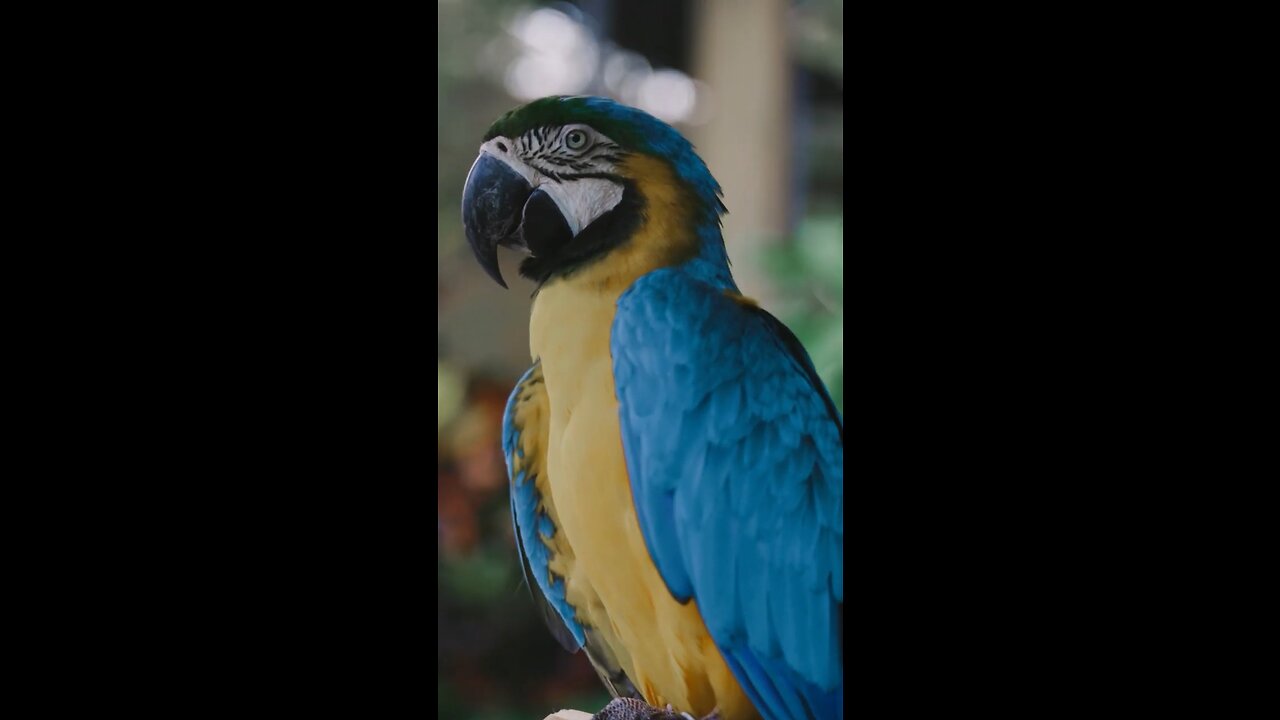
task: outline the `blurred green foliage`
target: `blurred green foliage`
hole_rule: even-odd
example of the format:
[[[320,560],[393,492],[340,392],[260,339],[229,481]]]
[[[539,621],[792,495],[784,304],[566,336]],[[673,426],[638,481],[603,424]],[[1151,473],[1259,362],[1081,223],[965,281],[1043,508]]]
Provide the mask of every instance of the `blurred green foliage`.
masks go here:
[[[839,410],[843,413],[843,218],[839,215],[815,215],[803,220],[793,237],[768,249],[762,258],[780,292],[778,317],[793,331],[809,353],[816,369],[826,385]]]
[[[843,0],[802,0],[796,3],[792,19],[794,41],[792,47],[798,62],[842,81],[843,71]]]

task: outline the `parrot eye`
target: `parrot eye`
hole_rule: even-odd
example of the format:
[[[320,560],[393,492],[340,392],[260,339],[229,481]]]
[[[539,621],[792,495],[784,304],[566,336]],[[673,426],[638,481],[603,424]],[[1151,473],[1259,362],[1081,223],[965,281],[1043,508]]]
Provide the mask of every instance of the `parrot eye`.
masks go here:
[[[588,139],[587,135],[583,130],[575,129],[566,134],[565,139],[566,146],[571,150],[581,150],[587,145]]]

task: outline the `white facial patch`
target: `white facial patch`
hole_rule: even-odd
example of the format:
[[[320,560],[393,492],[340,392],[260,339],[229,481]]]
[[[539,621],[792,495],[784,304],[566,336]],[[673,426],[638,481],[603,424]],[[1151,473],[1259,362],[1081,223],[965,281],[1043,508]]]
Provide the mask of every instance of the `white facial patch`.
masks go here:
[[[623,192],[623,186],[606,179],[596,178],[586,178],[575,180],[569,180],[559,183],[545,179],[539,187],[555,201],[574,236],[600,216],[612,209],[620,202]]]
[[[535,189],[541,189],[554,201],[569,226],[572,235],[576,236],[598,218],[618,205],[621,200],[624,189],[622,185],[604,178],[586,178],[557,180],[539,171],[522,160],[515,152],[516,144],[507,138],[497,137],[482,144],[480,151],[499,159],[528,182]]]

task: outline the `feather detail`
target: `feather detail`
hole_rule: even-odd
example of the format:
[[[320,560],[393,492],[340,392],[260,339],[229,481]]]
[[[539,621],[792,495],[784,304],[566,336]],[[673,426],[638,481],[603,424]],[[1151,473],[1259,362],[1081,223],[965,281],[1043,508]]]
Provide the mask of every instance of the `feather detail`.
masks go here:
[[[618,301],[611,344],[624,450],[644,541],[667,587],[678,599],[693,597],[717,646],[750,698],[767,720],[838,717],[842,682],[841,637],[835,614],[843,596],[843,445],[841,421],[802,348],[777,320],[674,267],[644,275]]]

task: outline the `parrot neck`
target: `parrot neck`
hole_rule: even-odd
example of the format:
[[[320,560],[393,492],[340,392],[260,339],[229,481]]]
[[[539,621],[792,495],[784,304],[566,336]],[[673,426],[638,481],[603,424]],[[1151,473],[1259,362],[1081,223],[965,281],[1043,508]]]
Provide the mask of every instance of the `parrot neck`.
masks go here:
[[[727,254],[718,223],[699,230],[701,240],[698,254],[678,266],[691,276],[720,290],[730,290],[737,292],[738,288],[731,274]]]

